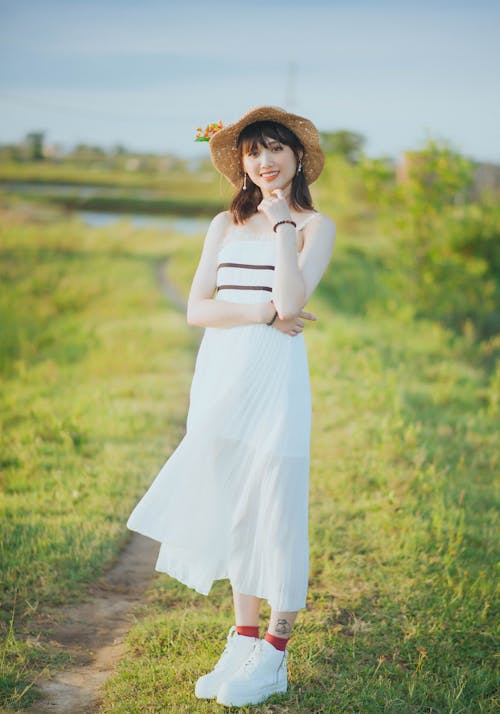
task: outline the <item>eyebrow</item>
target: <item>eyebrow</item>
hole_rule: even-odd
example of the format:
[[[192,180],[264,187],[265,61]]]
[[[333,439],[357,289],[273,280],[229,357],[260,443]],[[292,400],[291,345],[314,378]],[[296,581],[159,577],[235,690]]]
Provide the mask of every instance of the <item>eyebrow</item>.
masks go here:
[[[272,138],[266,137],[264,137],[267,146],[269,146],[275,144],[279,144],[283,143],[278,140]],[[257,148],[258,145],[261,145],[261,142],[259,140],[255,140],[246,150],[248,152],[252,151]]]

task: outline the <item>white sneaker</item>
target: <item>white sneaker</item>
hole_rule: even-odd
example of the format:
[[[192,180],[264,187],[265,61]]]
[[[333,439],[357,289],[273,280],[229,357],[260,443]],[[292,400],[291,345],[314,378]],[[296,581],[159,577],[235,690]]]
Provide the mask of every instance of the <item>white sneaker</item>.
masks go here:
[[[246,661],[234,675],[221,684],[217,696],[217,703],[227,706],[242,706],[260,703],[275,693],[283,693],[287,691],[287,652],[278,650],[266,640],[258,640],[258,642]]]
[[[235,626],[232,626],[229,631],[225,648],[219,660],[212,671],[198,679],[195,686],[195,695],[199,698],[212,698],[216,697],[221,684],[234,674],[248,658],[255,646],[260,640],[257,638],[237,634]]]

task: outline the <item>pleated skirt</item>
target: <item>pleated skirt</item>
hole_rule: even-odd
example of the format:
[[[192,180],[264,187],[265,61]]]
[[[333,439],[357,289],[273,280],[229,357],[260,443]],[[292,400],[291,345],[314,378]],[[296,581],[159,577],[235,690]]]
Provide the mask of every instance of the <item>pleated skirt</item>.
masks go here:
[[[162,543],[155,569],[167,573],[202,594],[208,595],[215,580],[228,579],[235,591],[264,598],[275,611],[295,611],[305,607],[308,582],[309,559],[308,536],[308,505],[311,408],[307,353],[303,335],[291,337],[260,323],[224,329],[207,327],[199,348],[191,388],[186,433],[130,516],[127,527]]]

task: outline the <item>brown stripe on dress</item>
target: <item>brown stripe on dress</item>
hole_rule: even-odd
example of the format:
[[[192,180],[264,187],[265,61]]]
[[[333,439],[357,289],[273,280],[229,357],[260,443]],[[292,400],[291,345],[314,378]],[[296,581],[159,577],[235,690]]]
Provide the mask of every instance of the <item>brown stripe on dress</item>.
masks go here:
[[[231,262],[226,262],[218,265],[218,269],[224,267],[229,267],[246,268],[251,269],[270,270],[274,270],[276,266],[272,265],[265,265],[243,264]]]
[[[264,286],[253,286],[231,285],[222,285],[217,287],[217,291],[229,289],[234,290],[262,290],[272,292],[272,287]]]

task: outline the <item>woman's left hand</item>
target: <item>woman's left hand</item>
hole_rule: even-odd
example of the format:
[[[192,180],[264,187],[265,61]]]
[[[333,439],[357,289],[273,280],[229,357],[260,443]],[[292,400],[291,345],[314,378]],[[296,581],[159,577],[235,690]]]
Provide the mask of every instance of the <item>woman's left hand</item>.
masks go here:
[[[275,189],[270,193],[275,194],[276,197],[267,198],[262,200],[257,209],[266,216],[273,227],[278,222],[282,220],[291,220],[291,216],[288,204],[281,189]]]
[[[316,321],[317,319],[316,315],[312,313],[301,311],[296,315],[283,321],[278,317],[274,320],[272,327],[283,333],[295,336],[303,332],[304,324],[305,326],[304,320]]]

